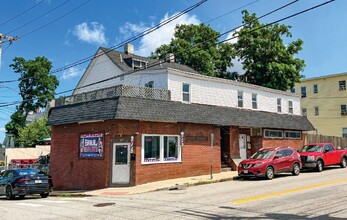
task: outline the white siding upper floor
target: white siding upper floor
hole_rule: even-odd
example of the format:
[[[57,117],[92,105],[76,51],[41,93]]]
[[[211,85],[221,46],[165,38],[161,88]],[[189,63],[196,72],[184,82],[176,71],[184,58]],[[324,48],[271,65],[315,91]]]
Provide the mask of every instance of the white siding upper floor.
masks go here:
[[[243,97],[243,108],[246,109],[270,112],[278,113],[277,99],[281,99],[281,113],[288,114],[289,112],[289,101],[291,101],[293,106],[293,114],[297,115],[301,115],[300,101],[300,97],[286,92],[266,88],[258,86],[221,79],[211,77],[201,76],[196,74],[184,73],[170,69],[168,76],[168,88],[171,92],[171,97],[173,101],[183,101],[183,96],[182,89],[184,83],[190,84],[190,103],[196,103],[201,104],[222,106],[231,107],[238,107],[238,91],[242,91]],[[256,94],[257,98],[257,108],[253,109],[252,104],[252,94]]]

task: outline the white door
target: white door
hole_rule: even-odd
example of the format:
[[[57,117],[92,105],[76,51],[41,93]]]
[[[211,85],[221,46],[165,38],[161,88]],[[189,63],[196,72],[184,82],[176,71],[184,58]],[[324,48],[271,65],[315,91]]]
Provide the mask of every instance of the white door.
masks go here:
[[[241,159],[245,159],[247,158],[246,149],[246,135],[244,134],[240,134],[239,137],[239,147],[240,157]]]
[[[130,182],[130,144],[126,144],[122,143],[123,144],[113,144],[113,149],[112,170],[112,183],[115,184],[129,184]]]

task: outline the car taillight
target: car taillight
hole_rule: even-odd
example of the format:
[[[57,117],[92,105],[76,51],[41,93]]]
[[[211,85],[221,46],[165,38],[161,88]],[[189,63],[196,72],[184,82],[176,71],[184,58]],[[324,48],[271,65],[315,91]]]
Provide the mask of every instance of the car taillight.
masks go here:
[[[16,181],[19,183],[25,182],[30,180],[30,178],[21,178]]]

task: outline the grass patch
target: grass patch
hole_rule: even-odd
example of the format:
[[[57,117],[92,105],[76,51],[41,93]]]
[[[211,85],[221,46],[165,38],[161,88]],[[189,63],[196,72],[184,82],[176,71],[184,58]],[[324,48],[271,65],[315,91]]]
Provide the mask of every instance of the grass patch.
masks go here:
[[[92,195],[88,195],[79,193],[58,193],[60,194],[55,194],[49,195],[52,197],[89,197]]]

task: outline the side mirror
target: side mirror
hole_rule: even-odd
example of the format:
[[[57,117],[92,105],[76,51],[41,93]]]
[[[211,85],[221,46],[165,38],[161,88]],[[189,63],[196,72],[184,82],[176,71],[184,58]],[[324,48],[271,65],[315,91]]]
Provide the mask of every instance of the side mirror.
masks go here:
[[[274,159],[279,159],[280,157],[279,156],[275,156]]]
[[[329,152],[329,150],[327,149],[325,149],[324,152],[325,153]]]

